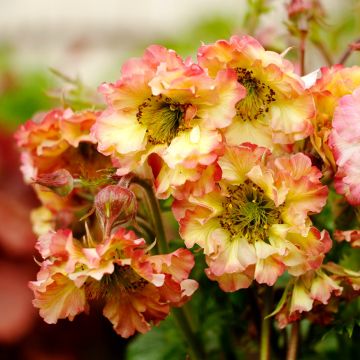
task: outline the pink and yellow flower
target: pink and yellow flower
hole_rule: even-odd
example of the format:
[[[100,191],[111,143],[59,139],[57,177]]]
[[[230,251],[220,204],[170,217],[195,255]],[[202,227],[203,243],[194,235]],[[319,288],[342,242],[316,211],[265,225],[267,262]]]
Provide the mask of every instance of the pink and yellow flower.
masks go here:
[[[351,94],[354,90],[360,86],[360,67],[357,66],[346,68],[341,65],[336,65],[330,68],[325,67],[321,68],[321,78],[317,80],[315,84],[309,89],[314,98],[316,107],[316,116],[314,119],[314,132],[311,138],[312,145],[320,156],[326,165],[334,171],[336,171],[336,166],[334,156],[329,144],[329,138],[333,124],[333,117],[340,100],[343,96]]]
[[[188,278],[194,263],[193,255],[187,249],[179,249],[169,254],[152,256],[147,253],[145,240],[137,237],[134,232],[119,228],[108,240],[102,243],[95,244],[89,233],[81,241],[74,239],[71,230],[61,230],[41,236],[38,241],[37,247],[43,259],[37,279],[29,284],[35,295],[34,304],[40,310],[40,314],[47,323],[56,323],[58,319],[68,318],[71,320],[79,313],[87,310],[89,306],[88,301],[94,299],[103,300],[105,304],[103,313],[112,323],[116,332],[123,337],[129,337],[137,331],[143,333],[149,331],[152,324],[156,324],[167,316],[172,306],[180,306],[188,300],[197,288],[197,282]]]
[[[281,55],[264,49],[254,38],[247,36],[232,36],[230,41],[220,40],[214,44],[201,46],[198,52],[198,63],[209,72],[210,76],[217,77],[220,71],[231,70],[236,74],[238,82],[246,88],[246,96],[236,103],[236,114],[231,124],[224,131],[225,137],[228,144],[233,145],[249,142],[272,149],[276,143],[288,144],[307,137],[312,133],[313,129],[311,121],[315,112],[312,96],[306,93],[302,79],[295,74],[292,64]]]
[[[340,296],[343,290],[338,281],[336,281],[322,269],[308,271],[308,272],[303,275],[293,280],[286,289],[276,311],[276,318],[280,328],[283,328],[290,323],[298,320],[308,312],[313,310],[314,305],[327,305],[332,297],[336,297]]]
[[[48,174],[60,169],[65,169],[69,171],[71,175],[77,174],[86,177],[91,177],[96,176],[95,172],[102,167],[109,167],[110,161],[100,154],[97,154],[94,137],[90,133],[90,129],[99,113],[90,111],[84,111],[79,113],[75,113],[70,109],[61,110],[57,109],[44,114],[39,114],[33,119],[28,121],[20,127],[15,136],[17,140],[18,145],[22,151],[22,170],[26,181],[31,182],[43,174]]]
[[[95,122],[98,112],[86,111],[75,113],[70,109],[57,109],[44,114],[40,114],[32,120],[27,121],[16,133],[16,139],[21,150],[23,175],[26,181],[33,183],[35,191],[43,206],[32,216],[35,232],[40,235],[48,230],[75,226],[76,221],[88,212],[92,206],[91,198],[97,190],[86,185],[101,180],[104,174],[98,170],[107,170],[112,167],[111,160],[97,151],[96,146],[96,141],[90,133],[90,129]]]
[[[331,133],[329,137],[329,144],[333,152],[337,167],[337,171],[335,175],[335,188],[338,193],[344,194],[349,203],[353,205],[360,205],[360,86],[352,94],[344,96],[339,101],[333,117]]]
[[[122,68],[122,77],[114,84],[104,84],[100,88],[109,106],[97,120],[92,131],[98,142],[98,150],[106,155],[114,155],[119,168],[118,174],[123,175],[132,171],[146,162],[149,156],[154,153],[161,157],[167,177],[171,178],[169,185],[183,183],[194,175],[198,166],[208,166],[217,159],[219,149],[222,145],[222,137],[217,129],[228,126],[235,114],[235,105],[244,95],[245,89],[237,83],[235,74],[231,71],[226,70],[219,72],[215,79],[210,78],[203,69],[189,60],[185,62],[173,51],[155,45],[149,47],[142,58],[129,60]],[[161,193],[165,193],[169,190],[165,188]]]
[[[220,287],[226,291],[234,291],[240,288],[248,287],[253,279],[260,283],[273,285],[279,276],[286,270],[293,275],[298,276],[309,270],[318,268],[321,264],[325,253],[331,248],[331,241],[327,232],[320,232],[312,226],[308,215],[320,212],[326,201],[328,190],[319,180],[321,173],[317,168],[312,166],[309,158],[300,153],[291,156],[273,157],[267,149],[250,144],[245,144],[235,147],[228,147],[224,155],[218,160],[222,171],[222,177],[217,189],[200,197],[192,195],[187,199],[174,201],[173,211],[180,224],[180,233],[189,248],[196,244],[203,248],[208,266],[207,273],[210,278],[219,281]]]

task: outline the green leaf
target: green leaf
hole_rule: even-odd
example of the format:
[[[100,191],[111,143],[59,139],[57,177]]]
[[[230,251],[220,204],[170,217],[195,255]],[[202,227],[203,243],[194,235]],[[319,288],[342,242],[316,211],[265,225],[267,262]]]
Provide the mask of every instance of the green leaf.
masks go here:
[[[265,319],[272,317],[278,313],[281,309],[285,303],[288,294],[290,289],[290,284],[288,284],[284,290],[284,291],[281,298],[276,307],[274,311],[266,316]]]
[[[165,360],[163,359],[172,360],[185,359],[187,354],[185,344],[172,318],[170,316],[159,325],[153,328],[152,330],[145,334],[140,334],[135,337],[127,347],[126,358],[128,360]]]

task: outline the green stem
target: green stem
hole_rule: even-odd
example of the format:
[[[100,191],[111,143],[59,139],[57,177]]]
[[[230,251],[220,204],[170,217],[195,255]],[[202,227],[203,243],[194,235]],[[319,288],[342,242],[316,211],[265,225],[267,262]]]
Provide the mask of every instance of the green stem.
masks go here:
[[[173,308],[172,313],[178,326],[182,333],[189,346],[190,356],[191,360],[203,360],[206,358],[200,342],[192,331],[191,327],[184,312],[182,308]]]
[[[270,334],[271,318],[265,318],[271,312],[272,300],[272,287],[267,287],[265,291],[264,304],[263,312],[262,317],[261,334],[260,345],[260,360],[270,360]]]
[[[148,181],[136,177],[132,181],[144,189],[148,198],[151,215],[156,235],[158,250],[159,254],[165,254],[169,252],[169,248],[161,215],[161,210],[157,199],[154,193],[152,184]],[[178,326],[189,346],[190,355],[192,360],[204,360],[206,357],[203,348],[194,331],[194,326],[190,320],[194,317],[190,314],[190,310],[188,307],[186,313],[183,308],[173,308],[172,313]]]
[[[289,345],[286,359],[289,360],[296,360],[297,356],[298,345],[299,335],[299,322],[295,322],[292,324],[291,331]]]
[[[158,252],[161,254],[167,253],[169,250],[165,232],[161,216],[161,212],[160,208],[159,203],[154,193],[152,184],[148,181],[138,178],[134,178],[132,181],[139,185],[145,190],[147,197],[149,201],[150,210],[150,214],[152,218],[153,225],[156,233],[156,236]]]

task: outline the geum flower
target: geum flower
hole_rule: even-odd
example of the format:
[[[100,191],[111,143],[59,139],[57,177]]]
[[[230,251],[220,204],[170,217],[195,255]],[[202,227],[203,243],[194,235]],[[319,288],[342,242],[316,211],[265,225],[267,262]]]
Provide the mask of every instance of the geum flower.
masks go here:
[[[267,149],[251,144],[245,144],[235,147],[227,147],[225,154],[218,160],[222,171],[222,177],[217,189],[199,198],[191,196],[187,199],[175,201],[173,207],[174,214],[180,222],[180,233],[188,248],[196,244],[203,248],[208,266],[207,275],[212,279],[217,280],[224,291],[232,291],[249,286],[254,279],[259,283],[274,284],[278,277],[286,270],[293,275],[298,276],[310,269],[316,269],[321,265],[324,255],[331,248],[331,241],[326,231],[320,232],[312,226],[308,215],[320,212],[326,201],[328,190],[319,180],[321,173],[317,168],[312,166],[309,158],[301,153],[275,158]]]
[[[293,65],[281,55],[271,51],[266,51],[257,40],[248,36],[232,36],[229,41],[220,40],[213,44],[200,47],[198,54],[198,61],[201,67],[207,70],[211,76],[216,77],[223,69],[232,70],[236,75],[238,82],[246,88],[246,96],[238,101],[236,105],[236,114],[231,124],[224,131],[226,142],[231,145],[237,145],[248,142],[274,149],[276,144],[289,144],[305,138],[311,134],[313,130],[311,121],[315,112],[313,99],[305,90],[304,84],[300,77],[294,73]]]
[[[316,314],[317,308],[321,305],[328,305],[330,300],[334,297],[338,297],[342,294],[343,288],[340,284],[340,282],[335,279],[323,269],[321,268],[316,270],[311,270],[299,277],[290,280],[277,307],[271,315],[276,315],[276,319],[280,328],[282,329],[290,323],[298,320],[304,316],[310,317],[310,319],[316,319]],[[326,318],[324,310],[322,313],[322,320],[326,322],[330,320],[328,316]],[[322,311],[327,307],[321,306]],[[309,315],[308,312],[314,313]]]
[[[342,97],[339,101],[333,117],[332,128],[329,138],[329,145],[333,152],[337,167],[337,171],[335,175],[335,188],[338,193],[344,195],[349,203],[355,206],[360,205],[360,86],[352,94]]]
[[[332,67],[325,67],[321,68],[321,76],[309,90],[315,100],[316,110],[316,115],[313,120],[314,122],[314,132],[311,136],[311,143],[327,167],[335,172],[336,166],[333,152],[329,144],[329,137],[332,130],[334,114],[340,100],[343,96],[352,94],[354,90],[360,86],[360,66],[346,67],[346,68],[339,64]]]
[[[144,333],[150,330],[152,324],[156,324],[167,316],[172,306],[180,306],[187,301],[198,286],[196,281],[188,279],[190,271],[194,265],[193,255],[187,249],[179,249],[169,254],[152,256],[148,254],[145,242],[142,238],[138,238],[134,232],[119,228],[106,242],[95,244],[89,233],[81,241],[74,239],[71,230],[61,230],[41,236],[38,241],[37,247],[43,259],[36,281],[30,282],[30,288],[34,291],[35,298],[33,302],[34,306],[40,309],[40,314],[48,324],[56,323],[60,319],[67,318],[71,320],[79,313],[88,310],[90,300],[100,300],[104,302],[103,314],[111,321],[116,332],[123,337],[129,337],[137,331]]]
[[[22,165],[21,169],[26,181],[34,184],[34,188],[43,206],[36,211],[40,218],[33,216],[36,233],[41,233],[45,230],[65,227],[71,227],[76,217],[80,218],[91,208],[92,204],[89,200],[95,187],[87,186],[93,182],[101,181],[104,176],[103,170],[112,167],[111,160],[97,151],[95,138],[90,134],[90,129],[99,113],[92,111],[74,112],[69,109],[56,109],[43,114],[39,114],[20,127],[15,136],[21,152]],[[79,180],[76,187],[74,180]]]
[[[189,60],[185,62],[173,51],[154,45],[148,48],[142,58],[129,60],[122,68],[122,77],[114,84],[103,84],[100,88],[109,106],[97,120],[92,131],[98,142],[98,150],[104,154],[114,156],[118,170],[118,175],[123,175],[137,169],[140,165],[144,164],[151,154],[155,154],[161,158],[160,167],[157,171],[161,178],[154,183],[159,186],[163,198],[169,195],[169,187],[183,185],[188,179],[199,178],[203,168],[215,162],[222,147],[222,137],[217,129],[228,126],[235,114],[235,105],[245,94],[245,90],[236,80],[236,73],[226,70],[220,71],[214,79],[210,78],[204,70]]]
[[[48,174],[60,169],[65,169],[69,171],[71,175],[79,174],[85,177],[93,177],[97,176],[96,171],[102,166],[109,166],[110,162],[107,158],[100,154],[96,150],[96,140],[90,133],[90,128],[95,122],[98,112],[86,111],[76,113],[69,109],[56,109],[46,113],[39,114],[33,119],[29,120],[19,128],[15,135],[18,145],[22,152],[22,165],[21,169],[24,175],[25,180],[31,182],[35,180],[37,176]]]

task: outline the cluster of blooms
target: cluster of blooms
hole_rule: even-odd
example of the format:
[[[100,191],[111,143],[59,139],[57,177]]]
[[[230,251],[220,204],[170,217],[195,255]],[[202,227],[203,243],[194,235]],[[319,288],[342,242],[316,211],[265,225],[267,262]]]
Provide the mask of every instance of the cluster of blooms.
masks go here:
[[[199,48],[197,62],[181,59],[174,51],[153,45],[146,49],[143,57],[129,60],[123,65],[121,78],[113,84],[102,84],[98,90],[105,96],[106,106],[104,110],[74,113],[69,109],[53,111],[24,125],[17,133],[18,143],[22,150],[23,171],[26,179],[33,182],[43,206],[33,213],[36,231],[40,235],[37,247],[43,259],[37,281],[30,283],[35,295],[34,303],[47,323],[52,323],[61,318],[70,318],[87,309],[89,300],[101,298],[105,301],[104,315],[110,319],[119,334],[126,337],[137,331],[144,332],[168,314],[171,306],[181,306],[197,288],[197,283],[187,278],[195,262],[189,249],[179,249],[171,254],[152,255],[143,238],[126,228],[141,228],[142,224],[136,220],[141,204],[131,181],[135,176],[151,183],[159,200],[173,196],[173,213],[180,225],[180,234],[188,248],[198,245],[203,251],[207,264],[206,275],[227,292],[249,287],[252,282],[272,286],[285,271],[292,277],[277,313],[277,318],[282,326],[299,318],[301,312],[311,310],[314,302],[327,304],[331,296],[340,296],[344,281],[353,284],[354,291],[359,291],[359,274],[323,261],[332,244],[329,233],[314,226],[310,216],[321,212],[328,198],[328,187],[321,182],[323,175],[334,180],[336,192],[344,195],[351,205],[360,205],[359,159],[360,139],[360,68],[323,68],[319,79],[310,84],[295,73],[293,65],[280,54],[265,50],[254,38],[233,36],[229,41],[222,40]],[[358,247],[359,230],[343,231],[335,233],[337,241],[345,240]]]

